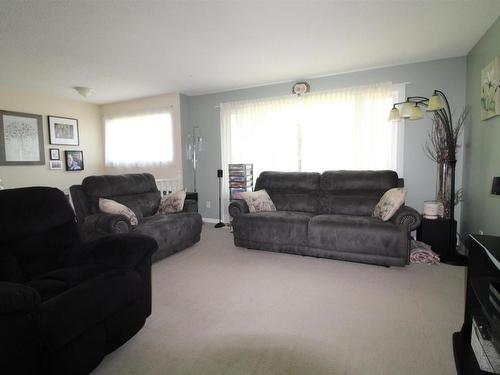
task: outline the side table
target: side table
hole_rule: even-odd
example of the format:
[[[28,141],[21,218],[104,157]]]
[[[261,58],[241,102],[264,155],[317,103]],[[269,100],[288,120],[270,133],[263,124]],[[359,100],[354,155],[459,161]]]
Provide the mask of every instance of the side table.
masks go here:
[[[430,245],[433,251],[441,256],[446,256],[449,254],[450,244],[450,220],[441,218],[435,219],[430,219],[422,218],[421,226],[417,230],[417,240]],[[456,230],[457,224],[455,220],[454,221],[453,230],[455,234],[452,238],[456,238]]]

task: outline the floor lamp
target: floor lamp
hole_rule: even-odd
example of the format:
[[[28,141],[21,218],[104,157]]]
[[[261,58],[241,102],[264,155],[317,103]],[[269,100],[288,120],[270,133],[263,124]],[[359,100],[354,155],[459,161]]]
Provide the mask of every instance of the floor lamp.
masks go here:
[[[449,217],[450,226],[449,231],[449,246],[448,253],[440,258],[443,263],[455,265],[467,265],[467,258],[457,252],[456,245],[456,232],[454,224],[455,198],[455,184],[456,154],[456,140],[457,132],[453,125],[452,114],[448,100],[445,94],[439,90],[434,90],[433,94],[430,98],[419,96],[406,97],[406,101],[402,102],[394,103],[389,116],[389,121],[400,121],[401,119],[418,120],[423,118],[423,113],[422,108],[429,112],[432,112],[438,121],[440,121],[444,128],[446,145],[446,162],[450,169]]]
[[[200,134],[200,130],[199,127],[194,127],[192,132],[188,136],[188,141],[186,153],[187,157],[187,160],[191,161],[193,168],[193,172],[194,192],[197,192],[197,173],[198,159],[198,155],[203,149],[203,139]]]

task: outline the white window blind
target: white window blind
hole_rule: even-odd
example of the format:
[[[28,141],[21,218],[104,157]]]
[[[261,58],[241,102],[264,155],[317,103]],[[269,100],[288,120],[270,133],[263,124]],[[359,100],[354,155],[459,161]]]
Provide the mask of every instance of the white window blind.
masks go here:
[[[123,117],[105,119],[105,158],[106,166],[116,167],[145,166],[149,166],[165,164],[173,160],[173,135],[171,114],[167,112],[140,114]]]
[[[389,83],[312,93],[300,97],[290,96],[221,104],[221,142],[222,168],[227,171],[227,165],[231,163],[254,163],[254,180],[263,170],[286,171],[312,171],[319,172],[342,169],[355,170],[395,170],[402,176],[402,146],[400,126],[387,121],[388,112],[399,95],[397,88]],[[227,207],[229,202],[228,189],[228,179],[224,178],[223,198]]]

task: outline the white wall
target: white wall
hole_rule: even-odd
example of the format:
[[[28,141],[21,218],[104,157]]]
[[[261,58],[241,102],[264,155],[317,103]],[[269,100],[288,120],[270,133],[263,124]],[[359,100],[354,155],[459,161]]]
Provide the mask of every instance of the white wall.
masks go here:
[[[41,115],[43,119],[44,148],[46,164],[33,166],[0,166],[0,178],[5,188],[12,188],[30,186],[52,186],[65,190],[71,185],[80,183],[86,175],[103,174],[103,148],[99,110],[98,106],[90,103],[52,96],[40,93],[4,88],[0,88],[0,110],[29,113]],[[47,117],[49,115],[73,118],[78,119],[80,146],[73,146],[49,145]],[[62,160],[64,156],[64,150],[83,150],[85,171],[48,170],[49,148],[59,148]]]

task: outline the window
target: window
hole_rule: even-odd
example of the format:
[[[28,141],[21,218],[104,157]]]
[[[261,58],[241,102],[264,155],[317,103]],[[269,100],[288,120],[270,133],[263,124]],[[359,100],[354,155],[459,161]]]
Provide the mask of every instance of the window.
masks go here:
[[[342,169],[357,170],[379,170],[388,169],[395,170],[402,176],[402,137],[401,126],[387,121],[387,113],[400,94],[397,87],[389,83],[313,93],[300,97],[291,96],[221,104],[221,126],[222,166],[226,171],[228,163],[253,163],[255,178],[264,170],[287,171],[312,171],[319,172]],[[223,190],[227,196],[227,178]]]
[[[137,166],[150,166],[154,165],[165,164],[173,160],[173,146],[172,119],[170,113],[166,112],[158,112],[160,113],[145,114],[109,119],[105,119],[105,156],[106,166],[118,167]]]

